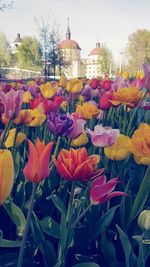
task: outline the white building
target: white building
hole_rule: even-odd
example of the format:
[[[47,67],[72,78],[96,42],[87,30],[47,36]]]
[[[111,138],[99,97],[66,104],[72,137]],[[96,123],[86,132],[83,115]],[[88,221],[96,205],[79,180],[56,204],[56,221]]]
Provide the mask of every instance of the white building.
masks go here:
[[[12,47],[12,53],[16,54],[15,53],[17,52],[17,48],[21,45],[22,41],[22,39],[20,35],[20,34],[19,32],[11,45]]]
[[[66,34],[66,39],[62,41],[59,45],[60,50],[61,50],[64,61],[68,63],[67,64],[63,71],[67,78],[74,78],[85,77],[90,79],[94,77],[98,77],[102,75],[100,61],[103,48],[100,47],[100,43],[97,43],[95,48],[93,49],[92,50],[86,59],[81,59],[81,57],[80,53],[81,49],[78,43],[75,41],[71,39],[71,33],[69,25],[69,18],[68,20],[68,24]]]

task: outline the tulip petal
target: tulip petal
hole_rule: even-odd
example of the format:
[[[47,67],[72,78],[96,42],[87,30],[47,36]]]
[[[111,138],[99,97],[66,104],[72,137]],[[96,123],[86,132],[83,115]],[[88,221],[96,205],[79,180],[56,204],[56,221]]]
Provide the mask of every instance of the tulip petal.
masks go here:
[[[106,183],[106,176],[104,175],[101,176],[95,179],[94,180],[92,183],[92,187],[97,186],[98,186],[102,185]]]
[[[89,179],[90,178],[91,178],[93,172],[93,168],[91,164],[90,165],[90,161],[85,161],[87,162],[84,162],[76,168],[75,172],[74,173],[73,178],[76,180],[85,181]]]
[[[57,167],[56,165],[57,169],[57,170],[61,177],[62,177],[67,180],[72,181],[73,179],[73,178],[67,169],[65,165],[61,162],[58,162],[57,160]]]
[[[123,192],[119,191],[115,191],[115,192],[110,193],[107,198],[107,200],[109,200],[114,197],[121,196],[127,196],[127,194]]]
[[[45,179],[50,173],[49,163],[51,151],[53,146],[54,142],[49,142],[51,143],[47,144],[41,154],[39,162],[39,167],[38,165],[39,169],[37,174],[38,176],[38,178],[39,180],[35,182],[43,181],[41,180]]]
[[[33,143],[29,140],[28,139],[29,151],[29,156],[28,161],[24,169],[23,170],[24,175],[26,176],[28,180],[33,181],[34,177],[37,173],[39,166],[39,161],[36,149]]]
[[[14,176],[14,167],[12,155],[10,151],[5,149],[3,151],[1,148],[0,153],[0,205],[4,203],[4,202],[11,192],[13,186]]]

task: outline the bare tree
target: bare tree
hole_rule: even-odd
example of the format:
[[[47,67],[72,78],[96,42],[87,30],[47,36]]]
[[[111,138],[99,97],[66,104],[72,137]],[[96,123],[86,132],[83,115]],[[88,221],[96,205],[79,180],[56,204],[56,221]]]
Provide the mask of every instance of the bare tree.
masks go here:
[[[1,0],[0,1],[0,11],[3,11],[8,8],[12,8],[13,4],[14,1],[12,0],[8,3],[6,3]]]

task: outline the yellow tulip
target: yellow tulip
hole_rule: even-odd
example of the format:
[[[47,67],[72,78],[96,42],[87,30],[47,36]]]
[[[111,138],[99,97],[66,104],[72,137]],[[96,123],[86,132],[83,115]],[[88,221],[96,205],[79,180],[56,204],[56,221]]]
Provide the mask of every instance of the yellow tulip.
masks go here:
[[[122,74],[122,76],[126,81],[129,77],[129,73],[126,71],[125,70]]]
[[[47,82],[47,83],[40,85],[40,89],[42,94],[46,99],[50,99],[51,98],[56,94],[58,86],[52,86],[52,83],[51,82]]]
[[[76,112],[84,119],[91,119],[97,117],[99,115],[100,111],[94,104],[89,102],[85,102],[85,103],[82,104],[84,105],[77,105]]]
[[[107,158],[113,160],[123,160],[127,158],[131,152],[132,148],[132,144],[131,139],[127,136],[120,134],[117,138],[115,143],[112,146],[104,148],[104,153]]]
[[[80,80],[76,78],[72,79],[68,81],[65,89],[69,92],[72,93],[77,93],[81,92],[82,88],[83,88],[83,84],[82,80]]]
[[[138,88],[134,87],[127,87],[123,88],[119,88],[114,94],[115,99],[114,100],[110,100],[111,103],[115,106],[117,106],[121,104],[128,105],[126,106],[134,108],[138,103],[142,97],[142,93],[141,92]]]
[[[27,85],[35,86],[36,84],[37,83],[33,80],[29,81],[28,80]]]
[[[140,164],[149,165],[150,163],[150,125],[149,125],[145,123],[141,123],[139,127],[134,133],[131,139],[133,147],[132,152],[134,154],[134,158],[137,163]]]
[[[72,140],[70,144],[70,145],[74,147],[77,146],[83,146],[87,144],[88,142],[88,138],[86,134],[87,133],[82,133],[80,136],[75,139]]]
[[[24,92],[23,97],[23,103],[29,103],[32,98],[33,98],[30,92],[29,91],[25,91],[27,92]]]
[[[62,75],[61,76],[59,82],[59,86],[61,87],[65,87],[67,83],[67,80],[64,74]]]
[[[13,186],[14,178],[14,166],[13,159],[12,155],[10,151],[6,149],[0,149],[0,205],[4,203],[7,198],[10,194]]]
[[[5,142],[5,147],[8,148],[12,147],[14,144],[14,140],[16,132],[16,128],[10,130],[7,138]],[[15,146],[17,146],[23,142],[26,138],[26,135],[24,133],[20,132],[17,134],[17,135],[15,143]]]
[[[15,125],[24,124],[28,126],[34,127],[42,125],[42,123],[46,120],[46,116],[42,111],[40,107],[32,110],[31,109],[21,110],[19,114],[18,118],[17,118],[13,121]]]

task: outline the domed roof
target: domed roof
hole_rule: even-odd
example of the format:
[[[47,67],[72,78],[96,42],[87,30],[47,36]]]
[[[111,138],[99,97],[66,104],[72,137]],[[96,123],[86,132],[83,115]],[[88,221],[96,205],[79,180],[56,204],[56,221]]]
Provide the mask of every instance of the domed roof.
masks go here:
[[[67,40],[63,40],[59,45],[59,48],[62,49],[76,49],[81,50],[81,49],[77,42],[73,40],[69,39],[65,39]]]
[[[100,43],[97,43],[96,46],[96,48],[92,49],[92,50],[89,55],[90,56],[96,55],[100,55],[102,51],[102,48],[100,47]]]

